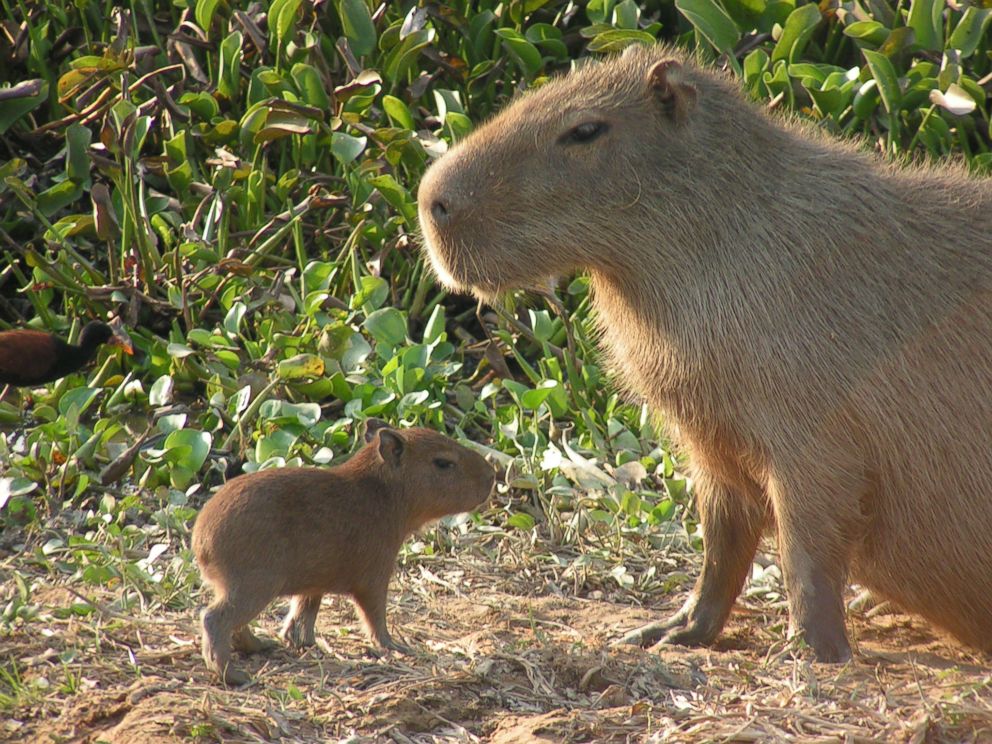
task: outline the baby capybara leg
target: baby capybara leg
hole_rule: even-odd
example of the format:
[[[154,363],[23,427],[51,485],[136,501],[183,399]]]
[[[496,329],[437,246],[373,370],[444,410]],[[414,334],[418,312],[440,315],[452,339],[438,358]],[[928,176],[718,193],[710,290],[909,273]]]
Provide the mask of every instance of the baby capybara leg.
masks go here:
[[[203,634],[201,647],[204,660],[208,667],[229,685],[239,685],[247,683],[250,679],[249,675],[230,664],[230,655],[234,631],[244,626],[258,615],[272,598],[272,594],[255,592],[239,592],[230,590],[226,596],[219,597],[203,612],[202,619]]]
[[[248,625],[242,625],[234,630],[232,637],[232,647],[236,650],[248,654],[253,654],[271,650],[279,646],[274,641],[262,639],[253,634]]]
[[[286,642],[296,648],[315,645],[315,624],[322,596],[321,594],[292,596],[291,606],[280,635]]]
[[[648,646],[658,642],[686,645],[703,645],[711,643],[722,629],[747,576],[767,517],[763,498],[757,490],[744,491],[729,487],[703,472],[696,472],[695,492],[703,538],[703,568],[694,588],[682,608],[673,616],[665,620],[649,624],[630,632],[623,638],[623,642]]]
[[[379,646],[385,649],[392,649],[407,654],[413,653],[410,648],[393,640],[388,631],[386,622],[387,591],[389,578],[387,574],[384,580],[379,581],[353,594],[353,600],[361,616],[370,639]]]

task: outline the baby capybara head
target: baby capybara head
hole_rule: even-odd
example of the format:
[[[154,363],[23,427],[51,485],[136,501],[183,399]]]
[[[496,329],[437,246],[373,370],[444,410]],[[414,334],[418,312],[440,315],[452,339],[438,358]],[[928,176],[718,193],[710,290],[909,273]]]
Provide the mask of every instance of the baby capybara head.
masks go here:
[[[508,288],[546,289],[549,280],[578,269],[621,270],[627,267],[612,265],[629,232],[659,235],[666,230],[687,230],[686,210],[692,210],[696,162],[719,154],[699,152],[708,148],[704,118],[719,118],[711,103],[707,117],[700,117],[703,88],[722,82],[675,58],[675,51],[662,46],[632,48],[626,53],[602,63],[593,62],[522,96],[444,155],[426,171],[417,194],[424,246],[441,281],[450,288],[489,297]]]
[[[495,470],[481,455],[439,433],[427,428],[393,429],[377,419],[370,419],[366,425],[367,452],[381,461],[379,471],[386,480],[393,480],[411,499],[411,507],[416,522],[425,522],[448,515],[473,510],[489,497],[495,483]]]

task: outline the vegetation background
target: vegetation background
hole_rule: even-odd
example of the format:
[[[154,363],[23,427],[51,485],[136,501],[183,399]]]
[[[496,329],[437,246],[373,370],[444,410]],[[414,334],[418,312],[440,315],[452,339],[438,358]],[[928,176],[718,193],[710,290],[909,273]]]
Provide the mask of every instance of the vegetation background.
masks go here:
[[[210,488],[242,470],[337,461],[352,452],[364,417],[431,426],[474,442],[507,469],[506,483],[489,509],[430,531],[404,549],[403,570],[476,550],[498,570],[504,550],[567,583],[573,595],[648,602],[684,588],[699,546],[685,482],[644,408],[616,394],[594,350],[587,281],[577,276],[560,288],[561,309],[519,297],[491,310],[440,290],[419,253],[416,234],[415,186],[426,165],[519,91],[633,43],[667,41],[698,50],[702,57],[734,74],[759,105],[793,111],[891,158],[954,158],[978,174],[992,173],[989,91],[992,87],[992,2],[944,0],[728,0],[447,2],[134,0],[128,3],[3,0],[0,57],[0,328],[28,325],[74,336],[87,318],[120,315],[139,350],[134,360],[105,350],[94,369],[36,390],[10,391],[0,404],[0,642],[47,626],[171,613],[190,619],[201,599],[188,548],[189,527]],[[52,716],[85,686],[93,638],[64,643],[38,667],[14,656],[0,659],[0,710],[19,726]],[[73,599],[54,603],[45,591],[66,586]],[[217,726],[209,722],[185,735],[213,736]]]

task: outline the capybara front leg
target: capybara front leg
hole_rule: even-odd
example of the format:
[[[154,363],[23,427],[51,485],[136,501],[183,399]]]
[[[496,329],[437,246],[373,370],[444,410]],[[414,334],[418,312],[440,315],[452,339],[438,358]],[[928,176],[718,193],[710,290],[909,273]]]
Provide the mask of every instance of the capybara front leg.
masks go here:
[[[408,647],[393,640],[389,634],[386,622],[386,613],[388,577],[384,580],[353,594],[354,601],[361,615],[370,639],[381,648],[395,650],[405,654],[413,654],[412,650]]]
[[[801,634],[821,662],[842,662],[851,658],[851,650],[846,633],[843,595],[851,540],[856,528],[847,523],[843,515],[843,501],[835,495],[849,491],[819,488],[809,485],[792,487],[781,482],[774,482],[770,489],[777,524],[782,567],[790,611],[790,636]],[[832,513],[826,514],[816,505],[829,505]]]
[[[703,538],[703,568],[694,588],[682,608],[674,615],[664,621],[652,623],[629,632],[622,642],[647,646],[659,642],[686,645],[703,645],[711,643],[722,629],[747,576],[766,520],[766,506],[756,488],[752,491],[733,489],[704,473],[698,473],[695,482],[695,492]]]

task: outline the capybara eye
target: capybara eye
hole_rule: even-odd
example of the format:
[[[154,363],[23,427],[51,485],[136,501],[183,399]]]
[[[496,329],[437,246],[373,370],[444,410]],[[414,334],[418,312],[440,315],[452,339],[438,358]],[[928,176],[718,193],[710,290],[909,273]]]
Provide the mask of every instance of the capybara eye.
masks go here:
[[[435,458],[433,461],[434,466],[441,470],[447,470],[453,468],[455,465],[454,461],[443,458]]]
[[[560,141],[564,144],[573,143],[585,144],[593,141],[608,130],[609,125],[604,122],[585,122],[576,126],[563,136]]]

